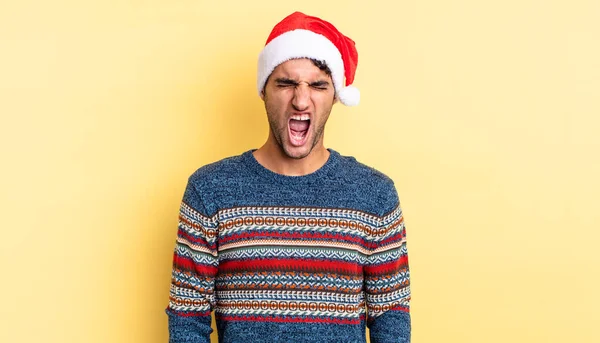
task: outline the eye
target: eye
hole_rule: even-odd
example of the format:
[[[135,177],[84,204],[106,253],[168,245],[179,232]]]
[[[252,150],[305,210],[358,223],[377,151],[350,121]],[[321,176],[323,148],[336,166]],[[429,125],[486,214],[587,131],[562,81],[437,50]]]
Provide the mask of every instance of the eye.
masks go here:
[[[325,91],[329,89],[329,84],[325,82],[315,82],[311,84],[310,83],[311,88],[321,91]]]

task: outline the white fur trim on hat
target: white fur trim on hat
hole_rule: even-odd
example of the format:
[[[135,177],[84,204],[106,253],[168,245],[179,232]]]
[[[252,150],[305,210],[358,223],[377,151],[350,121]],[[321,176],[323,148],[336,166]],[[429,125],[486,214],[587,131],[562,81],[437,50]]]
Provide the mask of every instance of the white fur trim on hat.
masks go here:
[[[259,56],[258,65],[257,85],[259,96],[262,91],[269,76],[278,65],[286,61],[297,58],[311,58],[325,62],[331,71],[331,77],[335,88],[336,96],[344,105],[352,106],[357,105],[360,97],[358,90],[353,86],[351,91],[348,87],[344,87],[344,65],[341,54],[334,44],[324,36],[308,30],[300,29],[286,32],[274,38],[264,47]]]

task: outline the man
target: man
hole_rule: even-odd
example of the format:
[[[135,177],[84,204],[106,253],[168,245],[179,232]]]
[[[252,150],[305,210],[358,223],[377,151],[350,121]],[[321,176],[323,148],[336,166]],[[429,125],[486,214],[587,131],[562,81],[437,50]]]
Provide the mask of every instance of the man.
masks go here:
[[[265,105],[271,131],[263,147],[200,168],[189,178],[182,202],[173,267],[170,302],[168,307],[170,342],[210,342],[211,310],[215,312],[220,343],[289,342],[366,342],[365,326],[370,327],[370,339],[373,343],[410,342],[409,277],[403,216],[393,182],[383,174],[335,151],[324,147],[324,128],[333,105],[338,100],[346,105],[357,105],[359,92],[352,85],[358,56],[353,42],[328,22],[296,12],[287,17],[275,26],[259,58],[258,91]]]

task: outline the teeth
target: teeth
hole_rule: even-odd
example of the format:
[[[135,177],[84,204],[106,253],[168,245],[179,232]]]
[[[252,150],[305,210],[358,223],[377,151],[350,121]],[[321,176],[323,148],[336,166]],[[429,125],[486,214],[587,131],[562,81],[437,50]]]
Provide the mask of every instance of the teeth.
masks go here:
[[[310,116],[308,114],[305,114],[301,115],[294,115],[290,118],[292,119],[297,120],[307,121],[305,120],[310,120]]]

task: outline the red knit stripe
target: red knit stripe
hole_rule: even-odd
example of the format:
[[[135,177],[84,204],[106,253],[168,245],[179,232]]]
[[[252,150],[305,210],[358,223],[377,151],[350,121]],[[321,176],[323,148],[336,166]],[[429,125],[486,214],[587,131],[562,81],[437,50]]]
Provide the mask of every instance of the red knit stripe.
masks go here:
[[[192,270],[196,271],[200,275],[207,275],[214,276],[217,272],[217,268],[213,266],[196,263],[190,258],[181,256],[176,254],[174,257],[174,265],[175,265],[184,270]]]
[[[362,271],[356,263],[337,261],[298,259],[264,259],[262,260],[238,260],[226,261],[220,264],[220,271],[225,273],[230,271],[267,270],[273,271],[296,270],[327,271],[335,271],[343,273],[358,273]]]
[[[391,309],[391,310],[396,311],[400,311],[408,313],[410,313],[410,309],[404,305],[397,305],[397,306]]]
[[[263,238],[293,239],[319,240],[319,239],[331,241],[332,240],[342,241],[345,243],[354,243],[366,246],[365,240],[359,237],[335,233],[303,232],[281,232],[277,231],[273,232],[242,232],[225,237],[221,237],[220,244],[226,244],[231,241],[242,240],[250,240],[258,237]]]
[[[398,259],[390,262],[377,265],[364,266],[365,274],[370,275],[392,274],[397,272],[400,268],[406,266],[408,263],[408,258],[405,254]]]

